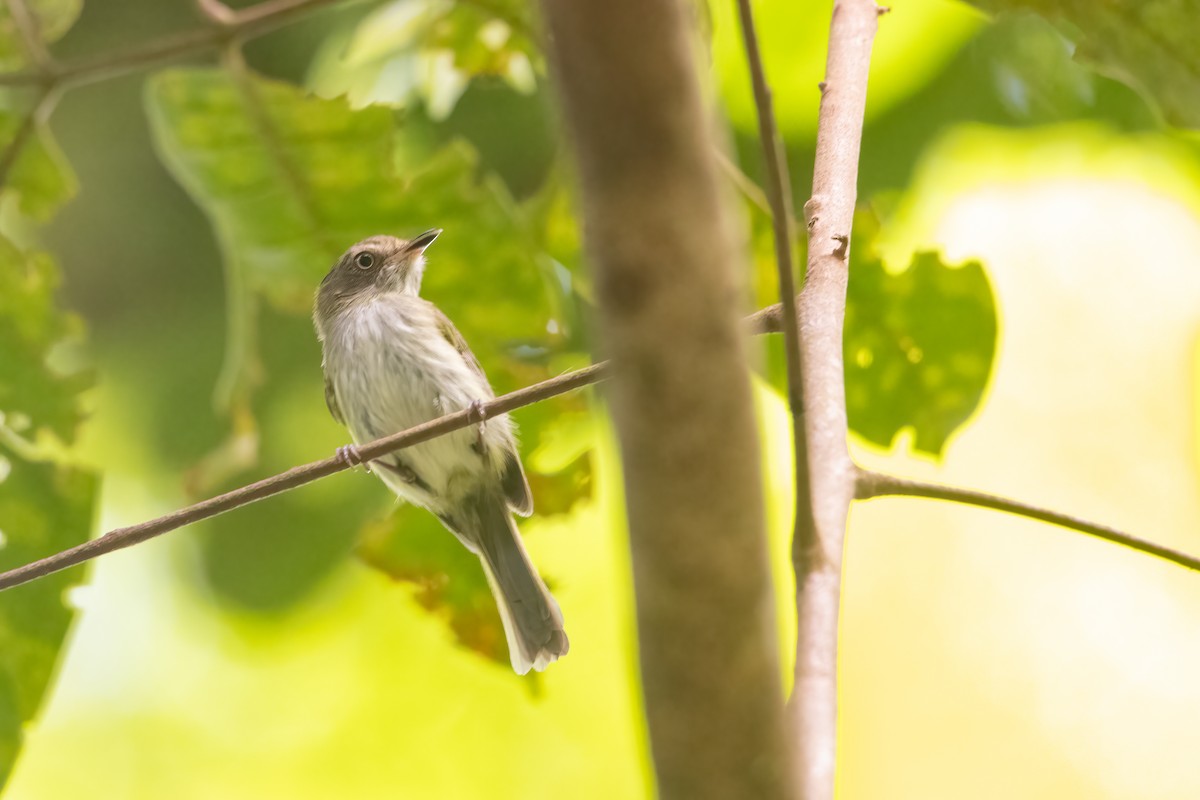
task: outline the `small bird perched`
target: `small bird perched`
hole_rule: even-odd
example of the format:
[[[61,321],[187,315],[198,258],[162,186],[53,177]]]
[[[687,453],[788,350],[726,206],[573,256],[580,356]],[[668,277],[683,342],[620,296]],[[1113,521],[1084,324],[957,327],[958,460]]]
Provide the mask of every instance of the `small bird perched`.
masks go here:
[[[407,241],[390,236],[373,236],[351,247],[332,268],[317,293],[313,319],[323,350],[326,402],[334,418],[348,428],[356,444],[368,442],[450,413],[474,407],[495,396],[481,367],[459,332],[437,307],[418,296],[425,265],[424,251],[442,232],[436,228]],[[431,511],[466,547],[479,556],[503,620],[513,670],[520,674],[542,669],[569,651],[561,611],[527,556],[511,513],[532,514],[532,498],[517,452],[512,422],[502,414],[474,428],[462,429],[392,453],[370,462],[374,472],[399,498]],[[353,445],[339,449],[339,456],[352,465],[363,461]]]

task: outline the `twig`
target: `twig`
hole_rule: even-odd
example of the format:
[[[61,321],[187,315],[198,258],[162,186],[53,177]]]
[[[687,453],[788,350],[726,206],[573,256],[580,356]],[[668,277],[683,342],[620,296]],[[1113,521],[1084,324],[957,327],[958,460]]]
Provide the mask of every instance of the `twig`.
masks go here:
[[[0,155],[0,188],[6,186],[12,170],[25,147],[32,138],[39,124],[43,122],[52,110],[59,96],[58,90],[52,84],[40,90],[32,106],[22,118],[13,136]]]
[[[64,88],[79,86],[181,59],[221,47],[233,38],[251,38],[263,35],[287,24],[306,12],[346,0],[268,0],[235,13],[230,23],[167,36],[137,47],[64,64],[50,70],[34,69],[0,74],[0,86],[34,85],[52,80]]]
[[[42,40],[39,20],[31,11],[24,0],[5,0],[10,16],[19,35],[23,46],[30,61],[34,67],[44,73],[53,69],[54,63]]]
[[[771,204],[765,192],[720,148],[714,148],[714,155],[718,165],[742,194],[755,206],[771,219],[774,215]]]
[[[758,114],[760,141],[764,155],[767,177],[767,195],[773,223],[776,259],[782,305],[782,323],[787,359],[787,380],[796,441],[797,459],[803,459],[802,390],[800,379],[801,368],[798,331],[795,305],[786,301],[796,296],[793,260],[794,212],[785,154],[774,118],[771,93],[765,77],[754,24],[750,0],[738,0],[742,31]],[[717,162],[728,172],[732,171],[741,189],[754,199],[747,186],[759,188],[720,152]]]
[[[770,200],[781,305],[778,322],[784,337],[789,408],[792,424],[795,494],[793,549],[795,553],[809,551],[816,529],[813,519],[812,484],[810,477],[808,435],[804,394],[804,357],[800,345],[793,260],[794,224],[793,204],[784,148],[776,126],[771,93],[762,62],[750,0],[738,0],[739,16],[757,111],[760,141],[766,169],[767,194]],[[825,743],[812,738],[806,725],[799,725],[793,733],[799,740],[799,747],[791,762],[797,788],[803,798],[832,796],[832,764],[827,775],[823,765],[832,755],[821,752]],[[808,585],[808,572],[819,561],[805,557],[794,559],[798,608]],[[805,683],[800,680],[801,673],[811,677],[811,665],[798,655],[793,705],[804,705]],[[833,706],[835,689],[831,679],[817,690],[827,692],[820,704]],[[805,617],[802,612],[798,619],[800,630],[799,641],[804,641]],[[820,676],[825,677],[826,663],[816,664]],[[834,602],[834,634],[836,638],[836,596]],[[841,427],[845,431],[845,414],[843,402]],[[838,425],[836,417],[824,421]],[[834,577],[834,594],[838,580]]]
[[[912,480],[861,469],[857,471],[855,499],[863,500],[884,496],[905,496],[937,499],[990,509],[1038,520],[1073,530],[1159,558],[1191,570],[1200,571],[1200,558],[1138,537],[1105,525],[984,492]]]
[[[143,523],[113,530],[98,538],[48,557],[0,574],[0,590],[8,589],[109,553],[147,540],[162,534],[306,484],[349,468],[348,464],[335,456],[306,464]],[[600,381],[607,373],[607,363],[600,363],[541,382],[483,403],[481,407],[484,417],[495,416]],[[357,448],[365,461],[373,460],[393,451],[438,437],[481,421],[472,408],[424,423]]]
[[[797,527],[793,547],[798,625],[794,688],[790,703],[798,749],[793,761],[801,797],[807,800],[829,800],[833,797],[836,741],[837,647],[842,555],[848,509],[854,492],[854,468],[847,450],[848,428],[842,343],[848,273],[848,252],[856,195],[856,186],[871,50],[880,11],[872,0],[834,0],[825,78],[821,91],[812,197],[805,206],[809,245],[805,286],[799,301],[799,316],[805,327],[801,343],[803,407],[807,462],[797,462],[798,477]]]
[[[0,574],[0,590],[13,587],[202,520],[210,518],[258,500],[281,493],[347,469],[347,465],[334,457],[292,468],[287,471],[140,524],[117,529],[70,549]],[[601,381],[607,376],[608,361],[600,363],[540,382],[484,403],[482,407],[486,417],[504,413]],[[466,410],[437,419],[358,447],[365,460],[372,460],[390,452],[446,434],[477,422]],[[778,316],[778,305],[760,310],[745,319],[748,333],[770,333],[769,325],[762,324],[762,320]]]
[[[236,12],[220,0],[195,0],[197,8],[203,16],[213,23],[220,26],[228,26],[236,24],[237,18]]]

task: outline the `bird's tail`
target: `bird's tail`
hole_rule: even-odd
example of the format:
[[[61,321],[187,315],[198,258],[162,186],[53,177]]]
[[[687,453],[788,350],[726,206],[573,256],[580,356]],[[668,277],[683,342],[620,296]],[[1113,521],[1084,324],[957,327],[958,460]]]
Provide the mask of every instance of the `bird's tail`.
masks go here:
[[[531,667],[539,672],[568,652],[569,644],[559,606],[538,574],[523,546],[511,513],[502,498],[491,492],[482,492],[471,499],[469,516],[471,524],[459,526],[461,533],[469,538],[480,558],[503,622],[513,669],[519,674],[526,674]]]

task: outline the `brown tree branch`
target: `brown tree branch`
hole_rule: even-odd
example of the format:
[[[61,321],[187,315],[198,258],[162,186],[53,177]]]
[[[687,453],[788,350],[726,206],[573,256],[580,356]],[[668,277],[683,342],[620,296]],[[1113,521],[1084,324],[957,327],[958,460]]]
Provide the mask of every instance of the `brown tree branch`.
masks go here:
[[[269,0],[233,13],[230,22],[167,36],[136,47],[58,65],[48,64],[38,68],[0,74],[0,86],[21,86],[53,84],[62,88],[70,88],[126,74],[220,48],[233,39],[246,39],[260,36],[292,22],[310,11],[346,0]]]
[[[146,522],[113,530],[98,538],[40,560],[0,574],[0,590],[8,589],[196,522],[213,517],[239,507],[298,487],[349,468],[345,461],[332,457],[303,465]],[[482,418],[467,410],[453,413],[369,443],[358,448],[365,461],[373,460],[393,451],[435,438],[494,416],[592,384],[607,376],[607,363],[599,363],[515,391],[481,404]]]
[[[1200,571],[1200,558],[1138,537],[1105,525],[984,492],[901,478],[859,468],[857,472],[855,499],[862,500],[885,496],[904,496],[937,499],[1000,511],[1037,520],[1073,530],[1159,558],[1191,570]]]
[[[744,42],[758,115],[760,142],[763,151],[767,178],[767,195],[771,211],[781,305],[781,326],[785,342],[788,397],[793,420],[796,459],[803,460],[805,449],[800,375],[801,370],[796,308],[788,299],[796,297],[793,260],[794,239],[794,210],[785,152],[775,122],[771,92],[767,83],[761,59],[750,0],[737,0]],[[749,188],[739,182],[744,192]]]
[[[871,49],[880,11],[872,0],[834,0],[825,80],[822,84],[812,196],[804,208],[809,240],[806,282],[800,300],[803,413],[807,460],[797,464],[797,486],[804,490],[797,499],[797,522],[792,554],[796,576],[798,630],[794,688],[790,703],[799,756],[793,759],[801,796],[807,800],[831,800],[834,793],[838,616],[843,545],[848,508],[854,493],[855,472],[847,450],[848,427],[844,385],[843,338],[849,247],[856,196],[857,171],[865,107]]]
[[[776,647],[757,437],[747,363],[735,313],[743,258],[733,247],[731,221],[713,158],[714,138],[696,78],[687,3],[634,0],[543,0],[550,61],[579,167],[586,249],[595,275],[602,341],[612,357],[611,411],[621,446],[636,600],[643,694],[659,796],[666,798],[776,798],[789,796],[786,737]]]
[[[296,467],[279,474],[137,525],[116,529],[78,546],[0,574],[0,590],[8,589],[191,524],[292,489],[347,469],[347,465],[333,457]],[[482,407],[486,417],[508,412],[603,380],[608,374],[608,361],[600,363],[537,383],[487,402]],[[440,436],[472,424],[466,412],[458,412],[361,446],[358,451],[369,461],[387,453]],[[779,318],[779,306],[775,305],[751,314],[745,321],[747,332],[754,334],[773,332],[767,320]]]

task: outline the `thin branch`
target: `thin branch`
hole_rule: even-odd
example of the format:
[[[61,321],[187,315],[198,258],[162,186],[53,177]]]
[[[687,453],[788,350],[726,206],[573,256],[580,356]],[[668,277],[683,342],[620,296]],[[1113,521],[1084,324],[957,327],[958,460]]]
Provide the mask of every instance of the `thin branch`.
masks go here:
[[[67,550],[0,574],[0,591],[25,583],[202,520],[207,519],[267,497],[273,496],[347,469],[347,465],[334,457],[306,464],[146,522],[110,531],[102,536]],[[521,389],[481,404],[485,418],[509,412],[600,381],[608,376],[609,362],[601,362]],[[467,410],[448,415],[374,441],[358,448],[364,459],[369,461],[391,452],[443,435],[478,422]],[[771,306],[747,317],[745,321],[748,332],[755,334],[772,332],[760,321],[772,316],[778,317],[778,306]]]
[[[1037,520],[1073,530],[1159,558],[1191,570],[1200,571],[1200,558],[1138,537],[1105,525],[984,492],[912,480],[861,469],[857,471],[855,499],[862,500],[885,496],[905,496],[937,499],[1004,512]]]
[[[195,0],[196,5],[201,14],[211,22],[219,26],[230,26],[236,24],[237,18],[236,12],[220,0]]]
[[[52,81],[63,87],[74,87],[172,62],[220,48],[234,38],[246,39],[260,36],[288,24],[307,12],[345,0],[268,0],[235,13],[230,23],[167,36],[136,47],[64,64],[49,70],[35,69],[0,74],[0,86],[36,85]]]
[[[298,487],[349,468],[348,464],[335,456],[303,465],[146,522],[113,530],[98,538],[48,557],[0,574],[0,590],[5,590],[199,521],[213,517],[239,507]],[[599,363],[518,390],[481,404],[482,416],[469,409],[444,416],[358,447],[364,461],[371,461],[391,452],[438,437],[481,421],[597,382],[607,376],[607,363]]]
[[[714,154],[717,164],[735,186],[749,201],[770,218],[774,216],[771,204],[765,192],[720,148],[714,148]]]
[[[872,0],[836,0],[832,11],[825,81],[821,86],[812,196],[804,208],[808,231],[807,273],[798,308],[805,332],[800,344],[804,407],[797,424],[804,426],[807,461],[797,459],[797,517],[793,551],[798,625],[793,693],[790,702],[798,750],[793,762],[801,796],[807,800],[831,800],[834,794],[837,703],[837,650],[842,558],[848,509],[854,492],[854,468],[847,449],[848,428],[843,355],[843,333],[850,244],[871,50],[880,10]]]
[[[811,490],[808,483],[806,434],[803,415],[802,358],[800,349],[796,305],[788,300],[796,297],[793,259],[794,241],[794,211],[785,153],[773,112],[772,96],[763,67],[750,0],[737,0],[745,50],[751,76],[759,124],[760,143],[763,151],[767,178],[767,196],[770,203],[781,304],[780,326],[784,337],[789,408],[792,420],[797,505],[804,504]],[[801,533],[803,510],[798,508],[796,514],[796,535]],[[739,169],[737,174],[748,180]]]
[[[43,123],[54,107],[60,94],[58,90],[51,85],[40,90],[32,106],[22,118],[13,136],[0,155],[0,188],[6,186],[12,170],[25,147],[33,137],[39,124]]]
[[[54,62],[46,48],[41,35],[40,23],[35,14],[31,12],[25,0],[5,0],[11,18],[20,37],[23,46],[30,61],[39,71],[46,72],[52,70],[54,66]]]

